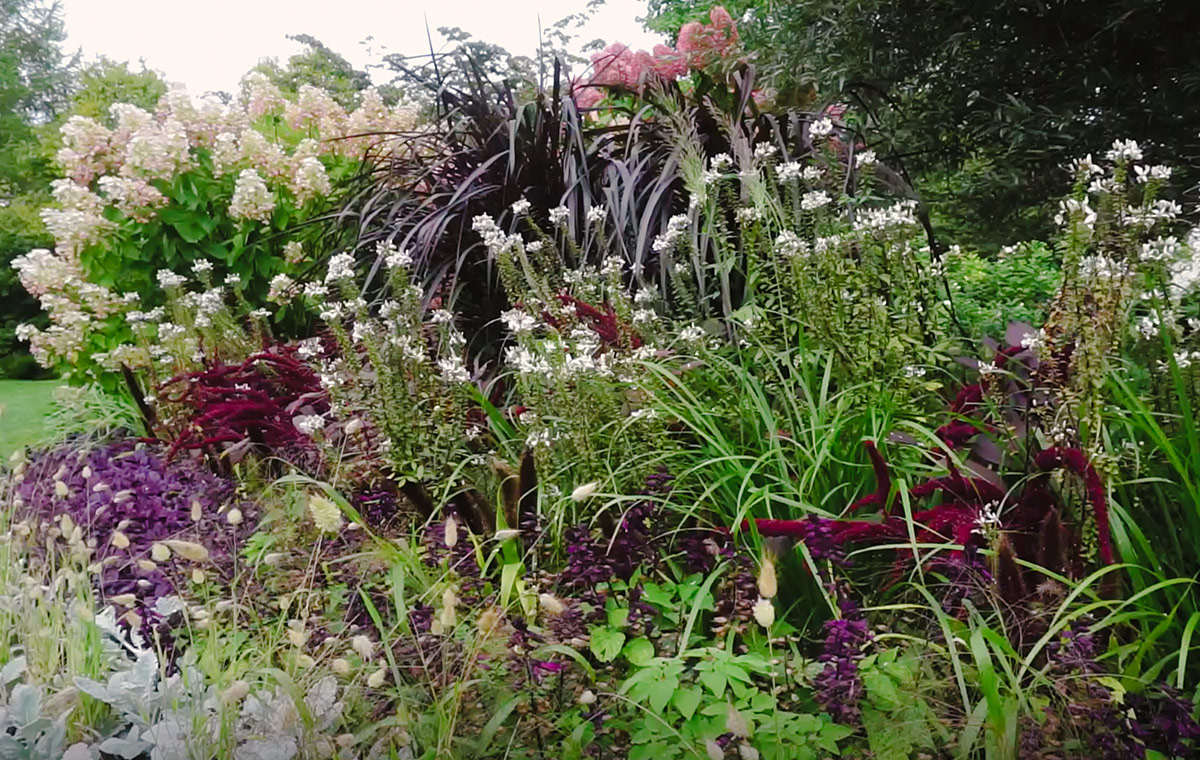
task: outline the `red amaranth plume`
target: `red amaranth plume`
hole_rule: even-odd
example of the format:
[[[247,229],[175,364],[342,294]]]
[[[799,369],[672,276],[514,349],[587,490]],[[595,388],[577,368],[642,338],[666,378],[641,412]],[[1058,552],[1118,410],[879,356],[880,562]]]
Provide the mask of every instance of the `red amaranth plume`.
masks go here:
[[[311,441],[294,426],[293,418],[303,407],[321,415],[329,410],[328,399],[313,371],[295,356],[294,349],[281,347],[250,356],[240,364],[218,364],[208,369],[176,376],[162,385],[162,395],[167,402],[184,406],[191,414],[170,448],[169,458],[180,450],[210,450],[225,444],[237,444],[243,442],[263,447],[272,452],[311,448]]]
[[[1004,491],[996,485],[980,478],[969,478],[956,473],[932,479],[909,490],[912,498],[925,498],[936,493],[946,493],[963,502],[980,506],[993,502],[1000,503],[1004,498]]]
[[[891,505],[889,499],[891,488],[891,479],[887,464],[878,450],[874,441],[866,440],[863,444],[871,461],[876,480],[876,491],[856,501],[850,505],[850,511],[855,511],[868,506],[879,507],[884,514],[889,514]]]
[[[935,432],[938,438],[945,442],[950,449],[958,449],[969,443],[974,437],[983,431],[976,425],[963,421],[955,421],[939,427]]]
[[[964,386],[958,393],[950,406],[950,411],[959,414],[966,414],[971,412],[978,408],[982,402],[983,396],[983,389],[981,385],[977,384]]]
[[[1106,564],[1114,563],[1105,490],[1099,475],[1082,450],[1068,447],[1052,447],[1039,452],[1034,459],[1035,466],[1044,473],[1058,469],[1064,469],[1082,478],[1084,482],[1086,496],[1093,510],[1096,522],[1101,557]]]
[[[606,344],[612,346],[621,345],[624,336],[633,348],[642,346],[642,340],[632,328],[622,322],[616,314],[611,303],[605,302],[602,310],[569,294],[558,294],[557,299],[565,305],[574,306],[577,316],[586,321],[591,330]]]

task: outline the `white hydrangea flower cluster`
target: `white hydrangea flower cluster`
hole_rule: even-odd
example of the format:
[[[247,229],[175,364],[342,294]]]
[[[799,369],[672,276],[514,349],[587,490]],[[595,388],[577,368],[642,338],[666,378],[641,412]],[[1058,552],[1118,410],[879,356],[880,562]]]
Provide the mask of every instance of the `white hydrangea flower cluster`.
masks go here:
[[[229,207],[229,214],[235,218],[268,222],[276,206],[275,198],[262,178],[255,169],[247,168],[240,172]]]

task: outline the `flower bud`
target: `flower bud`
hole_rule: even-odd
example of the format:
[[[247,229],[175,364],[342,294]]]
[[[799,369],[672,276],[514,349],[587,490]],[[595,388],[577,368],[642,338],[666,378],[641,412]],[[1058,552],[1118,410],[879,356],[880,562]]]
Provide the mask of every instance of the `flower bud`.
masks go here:
[[[579,705],[589,706],[593,704],[597,701],[597,697],[595,693],[589,689],[582,692],[578,698]]]
[[[764,554],[757,579],[757,586],[761,597],[768,599],[775,597],[778,591],[775,564],[770,554]]]
[[[554,615],[562,614],[565,610],[565,605],[553,594],[543,592],[539,596],[539,606],[549,614]]]
[[[724,756],[724,751],[720,745],[715,741],[711,739],[707,739],[705,742],[706,753],[709,760],[723,760]]]
[[[458,543],[458,528],[457,523],[452,516],[446,520],[444,527],[444,543],[448,548],[452,548]]]
[[[386,681],[387,672],[386,668],[382,667],[369,675],[367,681],[367,686],[371,688],[379,688]]]
[[[578,486],[571,492],[571,499],[576,502],[581,502],[586,500],[593,496],[599,489],[599,482],[594,481]]]
[[[753,605],[753,615],[756,621],[765,628],[769,628],[775,622],[775,610],[770,600],[761,598]]]
[[[351,640],[351,646],[358,655],[365,661],[367,661],[373,658],[375,650],[374,642],[368,637],[362,634],[354,636]]]
[[[209,552],[205,547],[197,543],[189,541],[169,539],[162,543],[173,552],[185,559],[194,562],[206,562],[209,558]]]
[[[250,690],[249,684],[245,681],[240,679],[233,682],[221,693],[220,698],[222,703],[228,705],[237,704],[249,694]]]
[[[726,725],[726,729],[736,737],[741,738],[747,738],[749,734],[749,729],[746,720],[732,702],[727,704]]]

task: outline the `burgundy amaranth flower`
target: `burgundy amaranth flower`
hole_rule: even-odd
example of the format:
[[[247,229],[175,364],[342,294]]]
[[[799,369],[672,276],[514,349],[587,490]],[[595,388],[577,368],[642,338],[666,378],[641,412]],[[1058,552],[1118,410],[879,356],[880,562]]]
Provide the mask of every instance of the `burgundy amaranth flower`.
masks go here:
[[[1105,489],[1097,472],[1081,449],[1061,447],[1054,447],[1038,452],[1034,462],[1039,469],[1045,471],[1064,469],[1082,478],[1089,503],[1093,510],[1096,522],[1101,557],[1106,564],[1111,564],[1115,561],[1112,549]]]
[[[249,357],[240,364],[216,363],[207,369],[179,376],[166,382],[160,390],[160,396],[169,403],[180,405],[190,412],[172,444],[171,453],[183,450],[223,451],[236,455],[252,447],[260,448],[272,456],[298,458],[308,462],[318,457],[312,441],[293,421],[301,414],[305,420],[318,419],[330,410],[328,398],[315,373],[298,358],[294,347],[278,346]]]
[[[607,345],[616,346],[627,344],[635,349],[643,345],[642,339],[632,327],[620,319],[611,303],[606,302],[599,308],[568,294],[560,294],[556,297],[564,305],[574,307],[576,315]],[[559,327],[558,319],[544,311],[543,317],[552,327]]]

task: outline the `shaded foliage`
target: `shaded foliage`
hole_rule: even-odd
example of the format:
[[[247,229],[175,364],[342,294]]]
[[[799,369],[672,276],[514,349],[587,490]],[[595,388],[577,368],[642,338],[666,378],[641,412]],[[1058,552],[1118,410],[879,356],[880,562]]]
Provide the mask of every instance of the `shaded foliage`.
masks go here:
[[[1200,135],[1200,54],[1187,36],[1170,30],[1196,28],[1200,8],[1190,1],[1078,0],[1032,3],[1017,0],[965,4],[926,0],[833,2],[822,0],[802,3],[735,3],[730,11],[751,10],[742,37],[767,77],[782,94],[815,80],[827,99],[846,99],[867,114],[878,129],[881,155],[899,159],[923,179],[918,185],[943,211],[944,222],[963,233],[980,233],[995,247],[1014,238],[1014,234],[1044,234],[1048,227],[1048,204],[1063,176],[1056,170],[1077,154],[1102,150],[1116,137],[1134,136],[1151,146],[1151,153],[1189,167],[1185,182],[1197,181]],[[657,0],[651,3],[652,25],[669,29],[693,16],[709,2]]]

